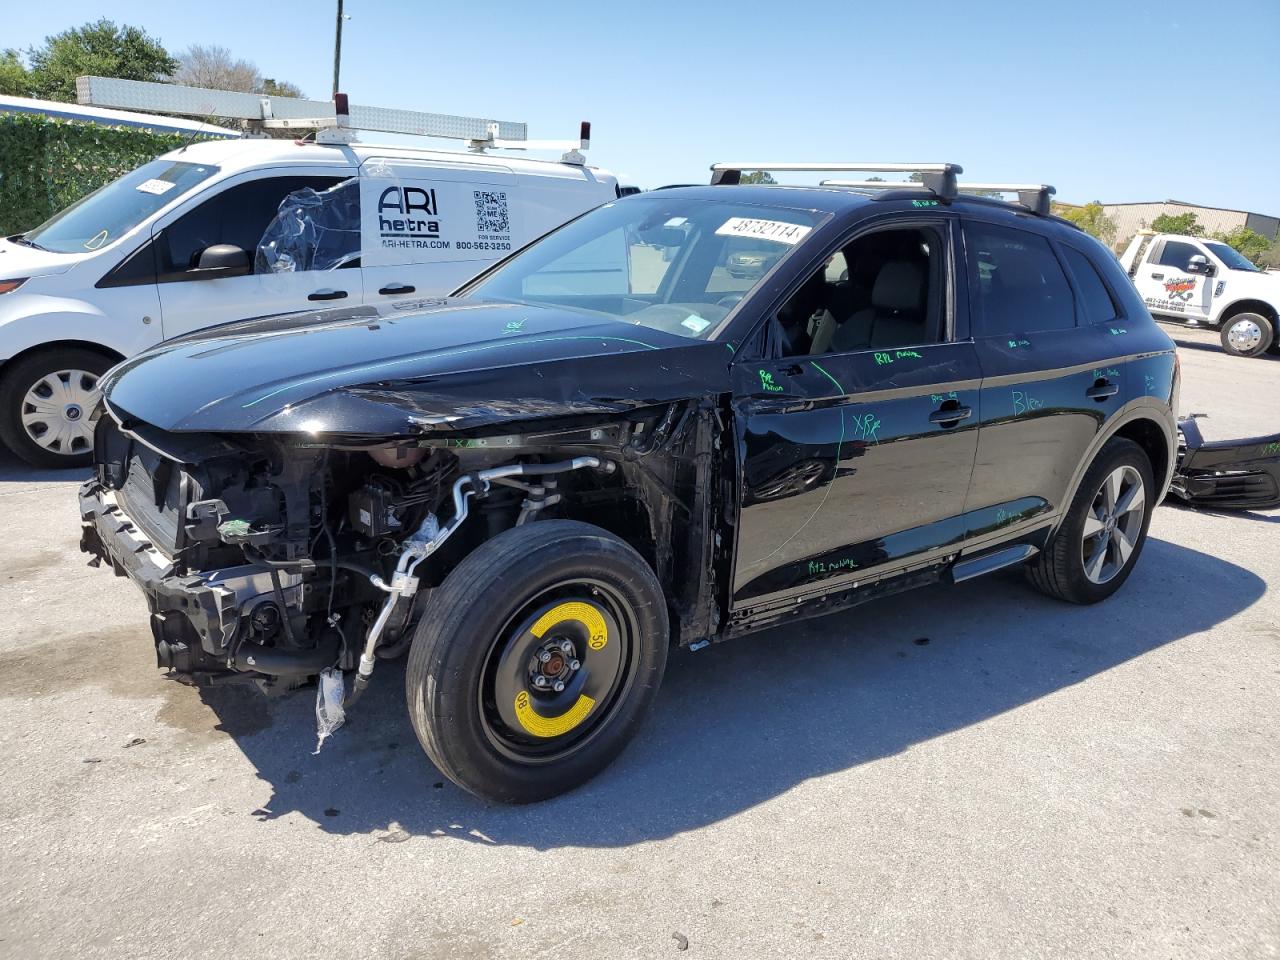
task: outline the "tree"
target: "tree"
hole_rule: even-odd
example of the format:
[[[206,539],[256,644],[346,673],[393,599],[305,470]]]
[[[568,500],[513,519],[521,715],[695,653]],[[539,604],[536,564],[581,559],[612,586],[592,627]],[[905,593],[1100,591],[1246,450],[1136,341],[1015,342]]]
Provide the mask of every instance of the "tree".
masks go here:
[[[162,46],[142,29],[126,25],[118,27],[110,20],[102,19],[46,38],[44,47],[27,50],[35,95],[46,98],[71,102],[76,99],[75,80],[80,75],[93,75],[125,79],[155,81],[170,78],[179,64]]]
[[[6,49],[0,53],[0,94],[14,96],[30,96],[32,92],[32,79],[16,50]]]
[[[1161,214],[1152,221],[1150,228],[1158,233],[1167,233],[1191,236],[1203,236],[1204,230],[1194,213],[1189,212],[1182,214],[1175,215],[1167,214]]]
[[[766,171],[760,170],[745,173],[741,176],[740,183],[745,184],[777,184],[775,178]]]
[[[297,98],[304,98],[305,94],[298,86],[286,81],[278,81],[272,78],[265,78],[262,82],[258,91],[264,95]]]
[[[262,78],[255,64],[243,59],[233,59],[228,48],[215,45],[210,46],[194,45],[179,55],[179,65],[172,78],[175,83],[204,88],[240,92],[256,92],[262,83]]]
[[[1218,240],[1230,246],[1250,261],[1259,264],[1260,259],[1272,244],[1266,237],[1245,226],[1240,226],[1230,231],[1213,234],[1212,239]]]
[[[1280,236],[1278,236],[1262,253],[1257,260],[1258,265],[1266,269],[1280,269]]]
[[[1105,244],[1110,245],[1115,239],[1117,228],[1115,221],[1106,215],[1103,205],[1098,201],[1093,201],[1082,206],[1063,210],[1061,216],[1079,227]]]

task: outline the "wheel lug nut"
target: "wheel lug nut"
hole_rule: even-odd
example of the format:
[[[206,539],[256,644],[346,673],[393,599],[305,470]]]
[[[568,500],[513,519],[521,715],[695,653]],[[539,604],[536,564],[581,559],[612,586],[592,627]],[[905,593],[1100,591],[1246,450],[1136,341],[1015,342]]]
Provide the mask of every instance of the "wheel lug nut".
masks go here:
[[[539,661],[543,663],[549,662],[551,658],[551,652],[543,650],[538,656]]]
[[[539,675],[534,677],[534,685],[541,688],[546,686],[548,681],[545,676]]]
[[[565,688],[565,684],[561,681],[557,680],[554,684],[553,688],[556,693],[562,692]]]
[[[571,670],[576,671],[581,668],[581,662],[575,659],[570,661],[569,666]]]
[[[565,640],[561,642],[560,647],[563,652],[570,655],[573,651],[573,645],[571,641]]]

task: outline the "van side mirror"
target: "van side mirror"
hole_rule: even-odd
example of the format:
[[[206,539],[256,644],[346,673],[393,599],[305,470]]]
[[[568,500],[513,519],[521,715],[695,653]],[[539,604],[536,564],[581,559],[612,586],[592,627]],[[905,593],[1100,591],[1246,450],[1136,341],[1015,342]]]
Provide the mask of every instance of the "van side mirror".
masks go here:
[[[247,275],[253,270],[250,258],[246,251],[234,244],[215,244],[206,248],[198,255],[196,268],[191,271],[194,279],[211,279]]]
[[[1187,272],[1208,277],[1212,277],[1216,273],[1216,269],[1206,256],[1197,254],[1189,258],[1187,265]]]

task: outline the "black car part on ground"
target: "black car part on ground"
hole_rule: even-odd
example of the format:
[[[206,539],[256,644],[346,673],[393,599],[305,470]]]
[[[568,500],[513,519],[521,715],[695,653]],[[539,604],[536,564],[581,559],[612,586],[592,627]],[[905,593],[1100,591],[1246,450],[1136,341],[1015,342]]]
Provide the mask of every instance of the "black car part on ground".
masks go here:
[[[1205,441],[1194,416],[1179,420],[1180,444],[1178,465],[1170,489],[1171,493],[1190,506],[1221,509],[1266,510],[1280,507],[1280,433],[1267,436],[1226,441]]]

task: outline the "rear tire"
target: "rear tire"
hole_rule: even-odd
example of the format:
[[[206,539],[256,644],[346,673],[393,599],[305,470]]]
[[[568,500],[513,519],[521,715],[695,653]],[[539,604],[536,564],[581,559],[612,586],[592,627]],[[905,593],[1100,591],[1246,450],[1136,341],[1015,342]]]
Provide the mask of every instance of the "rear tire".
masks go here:
[[[480,798],[501,803],[528,803],[552,797],[581,785],[606,767],[630,740],[653,702],[665,668],[669,636],[665,597],[653,572],[635,549],[604,529],[576,521],[548,520],[512,528],[484,543],[461,562],[434,593],[412,641],[406,675],[406,692],[411,722],[427,755],[447,778]]]
[[[1221,323],[1220,340],[1224,351],[1237,356],[1246,357],[1256,357],[1268,351],[1275,343],[1275,325],[1271,320],[1261,314],[1250,312],[1235,313]]]
[[[59,347],[33,353],[7,366],[0,376],[0,439],[17,456],[32,466],[40,468],[75,468],[87,466],[92,460],[92,430],[89,419],[97,400],[96,381],[115,361],[102,354],[80,347]]]
[[[1113,438],[1103,447],[1087,471],[1063,521],[1050,542],[1026,570],[1031,583],[1042,592],[1065,601],[1080,604],[1093,604],[1110,597],[1127,580],[1144,546],[1157,493],[1148,456],[1138,444],[1125,438]]]

